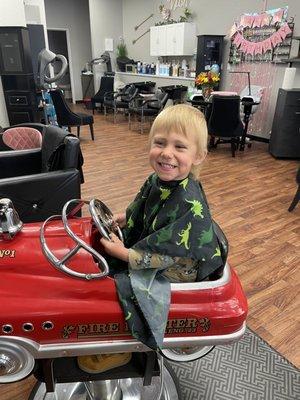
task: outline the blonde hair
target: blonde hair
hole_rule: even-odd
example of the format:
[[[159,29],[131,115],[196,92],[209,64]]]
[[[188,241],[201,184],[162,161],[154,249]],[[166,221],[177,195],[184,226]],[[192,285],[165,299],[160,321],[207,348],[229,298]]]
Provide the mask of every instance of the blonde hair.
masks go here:
[[[202,112],[192,106],[185,104],[178,104],[178,105],[167,107],[156,117],[152,125],[149,136],[149,145],[151,146],[154,135],[158,132],[163,132],[167,134],[175,132],[189,139],[195,140],[197,151],[199,156],[204,159],[207,153],[207,139],[208,137],[206,120]],[[195,178],[198,178],[200,169],[200,165],[193,165],[191,172]]]

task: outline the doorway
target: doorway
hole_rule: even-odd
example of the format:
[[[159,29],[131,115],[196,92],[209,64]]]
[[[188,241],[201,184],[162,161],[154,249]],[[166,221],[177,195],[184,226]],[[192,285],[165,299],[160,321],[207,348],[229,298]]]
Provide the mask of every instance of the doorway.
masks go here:
[[[72,77],[71,72],[72,74],[70,59],[70,48],[68,43],[68,39],[67,30],[61,29],[62,30],[54,29],[47,29],[49,48],[53,53],[58,54],[65,56],[68,62],[68,68],[66,74],[56,83],[58,87],[63,90],[64,94],[66,100],[73,101],[72,82]],[[54,74],[57,74],[59,71],[62,63],[56,60],[53,64]]]

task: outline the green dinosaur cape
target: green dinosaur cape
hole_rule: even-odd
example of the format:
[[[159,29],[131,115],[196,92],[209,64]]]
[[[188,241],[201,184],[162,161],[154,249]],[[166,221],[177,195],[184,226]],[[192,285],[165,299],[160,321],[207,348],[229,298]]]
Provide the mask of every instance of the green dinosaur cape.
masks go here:
[[[162,256],[181,257],[197,261],[198,271],[198,280],[202,280],[224,265],[224,247],[220,245],[214,229],[214,224],[212,220],[203,190],[200,184],[190,176],[181,181],[164,182],[159,179],[156,174],[152,174],[146,181],[133,202],[129,206],[126,212],[126,218],[127,224],[123,231],[125,247],[146,252],[147,257],[151,259],[151,254],[158,254]],[[115,275],[118,294],[125,316],[126,321],[134,337],[138,339],[153,349],[161,348],[168,315],[170,300],[170,283],[162,274],[166,266],[162,265],[162,268],[153,268],[144,261],[140,269],[134,269]]]

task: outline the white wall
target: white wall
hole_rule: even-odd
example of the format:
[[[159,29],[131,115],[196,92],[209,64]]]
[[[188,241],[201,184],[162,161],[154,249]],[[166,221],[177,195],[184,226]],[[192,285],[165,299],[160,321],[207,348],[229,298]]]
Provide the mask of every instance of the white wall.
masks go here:
[[[198,35],[205,34],[228,35],[230,29],[234,22],[239,20],[240,16],[245,13],[261,12],[263,7],[264,1],[260,0],[190,0],[189,8],[193,14],[193,22],[196,23]],[[168,8],[170,3],[165,0],[123,0],[123,24],[124,36],[128,51],[128,57],[133,59],[148,62],[156,61],[157,57],[150,57],[150,34],[148,33],[134,44],[131,42],[146,31],[157,22],[163,20],[159,11],[159,6],[162,4]],[[266,119],[260,123],[261,131],[259,135],[265,137],[269,137],[277,98],[278,89],[281,85],[283,81],[284,71],[288,64],[283,64],[277,66],[276,75],[270,96],[268,100],[268,110]],[[300,36],[300,0],[268,0],[267,5],[267,10],[287,6],[289,7],[288,15],[295,17],[295,25],[294,36]],[[230,41],[227,35],[225,38],[225,47],[223,60],[222,89],[228,91],[227,67],[227,63],[230,45]],[[171,16],[174,20],[178,20],[179,16],[183,14],[183,8],[179,8],[172,12]],[[298,68],[294,85],[296,87],[300,87],[300,64],[295,64]],[[137,30],[133,28],[153,13],[155,15],[147,21]]]
[[[261,12],[264,1],[260,0],[190,0],[189,8],[193,14],[193,20],[197,26],[197,34],[213,34],[227,35],[234,21],[239,19],[241,14],[249,12]],[[157,22],[162,20],[159,10],[160,3],[169,8],[169,3],[165,0],[123,0],[123,29],[127,47],[129,51],[128,58],[141,59],[152,61],[156,58],[150,56],[150,37],[149,32],[133,45],[131,40],[134,40]],[[300,0],[268,0],[267,9],[279,8],[288,5],[289,7],[289,16],[295,16],[295,36],[300,36]],[[183,8],[172,11],[171,18],[177,20],[183,13]],[[155,15],[147,21],[135,31],[134,27],[139,24],[152,13]]]
[[[49,29],[68,29],[69,33],[71,52],[69,55],[69,61],[72,69],[73,81],[73,100],[82,100],[81,72],[87,62],[92,58],[90,29],[88,0],[45,0],[45,4],[47,27]]]
[[[122,0],[89,0],[90,20],[92,51],[92,58],[98,58],[105,50],[105,38],[112,38],[114,42],[114,50],[111,54],[113,71],[115,64],[115,50],[120,38],[123,34]],[[94,82],[96,91],[98,90],[100,77],[106,71],[106,67],[100,64],[94,66],[94,71],[95,77]]]
[[[0,22],[0,26],[26,26],[25,12],[24,7],[23,0],[1,0]],[[0,126],[4,127],[9,125],[4,96],[3,91],[2,82],[0,79]]]
[[[0,3],[0,26],[26,26],[25,12],[24,7],[23,0],[1,0]]]
[[[23,0],[24,4],[24,8],[26,21],[26,24],[32,24],[43,25],[44,29],[44,36],[45,40],[46,48],[48,48],[47,25],[46,20],[45,7],[44,0]]]

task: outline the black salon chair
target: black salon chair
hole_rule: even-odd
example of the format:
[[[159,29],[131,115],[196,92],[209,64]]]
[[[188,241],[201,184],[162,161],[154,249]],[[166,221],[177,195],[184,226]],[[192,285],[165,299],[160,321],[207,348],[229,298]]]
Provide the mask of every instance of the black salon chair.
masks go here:
[[[296,206],[300,200],[300,166],[299,168],[296,176],[296,180],[298,187],[296,191],[295,195],[288,209],[289,212],[293,211]]]
[[[63,205],[69,200],[73,198],[80,198],[80,185],[83,181],[82,168],[83,160],[80,149],[80,143],[78,138],[66,131],[56,126],[47,125],[34,124],[37,130],[39,125],[43,136],[41,149],[0,151],[0,198],[7,198],[11,199],[23,222],[29,222],[42,221],[52,215],[61,213]],[[32,126],[32,124],[22,124],[22,126]]]
[[[92,111],[94,115],[94,110],[98,108],[97,107],[96,104],[100,104],[100,108],[102,111],[103,107],[104,97],[106,93],[110,93],[114,91],[114,77],[108,76],[102,76],[100,82],[100,87],[97,93],[91,98],[92,106]]]
[[[126,113],[132,101],[138,94],[138,89],[132,84],[131,84],[124,87],[124,88],[117,92],[106,93],[103,104],[104,106],[104,112],[106,116],[108,109],[113,109],[113,116],[114,124],[116,121],[116,116],[119,110],[121,110]]]
[[[134,116],[140,119],[140,133],[143,134],[143,125],[147,116],[151,120],[154,118],[162,111],[166,104],[168,99],[168,93],[164,92],[160,90],[156,90],[158,91],[150,97],[146,98],[136,98],[131,104],[128,110],[129,129],[131,129],[131,116]]]
[[[57,121],[60,127],[64,126],[68,127],[69,132],[71,132],[71,127],[76,126],[77,128],[77,136],[80,137],[80,127],[84,125],[89,125],[91,136],[94,141],[93,122],[94,124],[93,116],[87,114],[79,113],[74,113],[69,107],[67,103],[61,90],[57,89],[58,90],[51,90],[50,93],[55,109],[57,117]]]
[[[240,96],[223,96],[213,95],[209,116],[206,115],[208,123],[208,132],[211,137],[210,144],[210,148],[215,148],[218,144],[227,143],[231,143],[231,147],[232,157],[235,157],[235,152],[239,145],[240,139],[243,134],[244,126],[240,117]],[[218,137],[217,141],[214,140]]]

